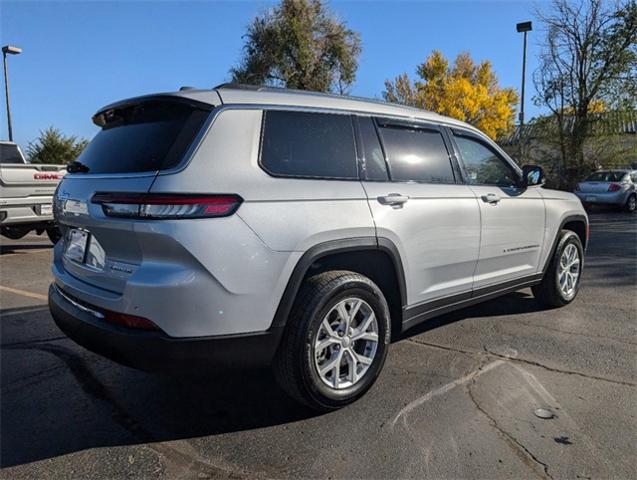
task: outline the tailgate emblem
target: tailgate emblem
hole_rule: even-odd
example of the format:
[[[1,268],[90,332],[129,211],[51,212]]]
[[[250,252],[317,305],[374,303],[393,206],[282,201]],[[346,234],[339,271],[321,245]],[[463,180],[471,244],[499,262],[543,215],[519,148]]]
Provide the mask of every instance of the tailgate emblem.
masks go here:
[[[118,263],[114,263],[110,265],[110,271],[115,272],[127,274],[131,274],[133,273],[133,269],[124,265]]]
[[[63,213],[68,214],[78,215],[82,214],[84,215],[88,215],[88,208],[86,203],[78,200],[66,199],[63,204]]]

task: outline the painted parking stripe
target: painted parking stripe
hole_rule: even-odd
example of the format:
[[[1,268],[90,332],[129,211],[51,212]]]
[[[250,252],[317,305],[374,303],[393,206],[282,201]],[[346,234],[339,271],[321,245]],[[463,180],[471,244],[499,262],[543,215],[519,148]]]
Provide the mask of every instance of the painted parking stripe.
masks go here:
[[[18,295],[34,299],[47,301],[48,299],[47,295],[40,294],[19,289],[17,289],[0,285],[0,291],[4,291]]]

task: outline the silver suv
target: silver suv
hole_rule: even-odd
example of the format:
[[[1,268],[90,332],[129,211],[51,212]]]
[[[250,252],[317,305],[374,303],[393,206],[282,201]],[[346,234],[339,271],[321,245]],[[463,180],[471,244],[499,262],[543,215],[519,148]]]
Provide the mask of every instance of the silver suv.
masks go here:
[[[53,267],[55,280],[49,291],[50,310],[59,327],[78,343],[115,361],[147,370],[239,366],[272,365],[282,387],[295,398],[319,410],[335,409],[355,400],[369,389],[382,369],[390,342],[404,331],[432,317],[530,286],[539,302],[554,308],[571,302],[578,292],[588,234],[588,219],[578,198],[570,193],[542,189],[542,171],[537,167],[519,168],[497,145],[475,128],[455,120],[411,108],[345,97],[272,89],[224,85],[211,90],[189,90],[130,99],[104,107],[92,119],[101,129],[60,184],[55,199],[55,213],[65,236],[56,246]]]

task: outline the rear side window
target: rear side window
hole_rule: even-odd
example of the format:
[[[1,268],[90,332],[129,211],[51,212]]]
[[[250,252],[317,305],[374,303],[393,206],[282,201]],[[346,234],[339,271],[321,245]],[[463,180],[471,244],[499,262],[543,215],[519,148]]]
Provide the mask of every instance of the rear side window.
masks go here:
[[[19,164],[23,164],[24,162],[16,144],[0,144],[0,163]]]
[[[380,143],[376,130],[373,119],[369,117],[359,117],[358,122],[360,133],[362,148],[362,155],[364,159],[364,167],[363,178],[366,180],[381,181],[387,181],[388,177],[384,155]]]
[[[587,181],[613,182],[620,182],[628,172],[616,171],[598,171],[590,175],[586,180]]]
[[[100,116],[103,124],[101,131],[97,134],[78,158],[77,161],[89,168],[88,173],[125,173],[157,171],[170,168],[178,164],[193,141],[210,112],[204,109],[199,109],[184,103],[160,101],[150,101],[123,108],[111,110]]]
[[[382,127],[380,130],[388,159],[391,178],[395,181],[412,181],[432,183],[455,183],[450,157],[441,134],[438,130],[418,129],[413,129],[398,127]]]
[[[261,156],[261,165],[269,173],[276,176],[285,176],[354,179],[358,179],[352,124],[350,115],[280,111],[265,111]]]

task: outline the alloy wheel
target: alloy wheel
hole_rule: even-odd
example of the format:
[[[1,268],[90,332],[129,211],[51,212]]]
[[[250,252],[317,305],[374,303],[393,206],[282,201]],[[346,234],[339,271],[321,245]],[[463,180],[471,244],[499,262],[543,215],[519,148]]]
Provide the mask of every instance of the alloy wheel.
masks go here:
[[[378,323],[374,311],[369,304],[360,298],[350,297],[336,303],[325,316],[318,330],[313,343],[313,355],[316,369],[322,381],[328,386],[337,390],[348,388],[360,381],[369,369],[372,364],[378,349]]]
[[[567,301],[573,298],[577,292],[578,280],[580,273],[580,256],[576,245],[569,243],[565,248],[560,258],[560,262],[558,270],[558,276],[559,288],[563,296]]]

